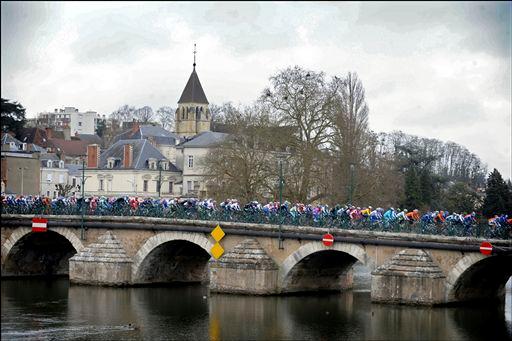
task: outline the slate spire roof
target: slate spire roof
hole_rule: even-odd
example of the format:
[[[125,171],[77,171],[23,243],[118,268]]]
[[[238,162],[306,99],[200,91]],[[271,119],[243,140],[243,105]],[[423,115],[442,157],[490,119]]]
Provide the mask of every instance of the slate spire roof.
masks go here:
[[[194,66],[193,70],[178,102],[179,104],[184,103],[190,103],[209,104],[202,87],[197,74]]]

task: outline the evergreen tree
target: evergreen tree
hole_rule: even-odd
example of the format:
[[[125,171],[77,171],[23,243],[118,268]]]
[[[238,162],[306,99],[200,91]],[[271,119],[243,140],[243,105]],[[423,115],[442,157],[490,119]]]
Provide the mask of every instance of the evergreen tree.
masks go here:
[[[417,173],[416,169],[411,167],[406,171],[405,176],[405,197],[404,206],[408,208],[413,209],[421,206],[422,201],[421,198],[421,184],[420,177]]]
[[[13,131],[18,137],[21,132],[21,130],[24,126],[26,121],[25,114],[25,108],[20,104],[16,102],[11,102],[7,99],[1,98],[1,127],[3,132]]]
[[[512,213],[510,209],[509,203],[511,202],[511,193],[509,187],[503,179],[501,175],[496,168],[490,174],[487,180],[486,191],[486,196],[483,203],[482,212],[484,216],[490,217],[496,214]]]

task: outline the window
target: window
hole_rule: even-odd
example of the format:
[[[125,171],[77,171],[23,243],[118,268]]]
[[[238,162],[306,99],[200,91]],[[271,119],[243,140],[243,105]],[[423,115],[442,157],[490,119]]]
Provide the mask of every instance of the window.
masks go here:
[[[64,176],[65,175],[61,174],[59,176],[59,182],[60,184],[64,183]]]
[[[47,182],[50,182],[51,183],[53,179],[52,178],[52,174],[47,174]]]
[[[78,122],[78,126],[82,126],[82,122]]]
[[[47,160],[47,168],[51,168],[52,166],[52,161],[51,160]]]
[[[200,185],[199,181],[194,181],[194,190],[198,191],[199,189]]]
[[[158,180],[154,183],[156,183],[156,192],[158,192],[160,187],[160,181]]]
[[[75,187],[76,185],[76,178],[73,178],[72,181],[72,186]]]
[[[101,179],[99,181],[99,191],[103,191],[104,189],[104,181],[105,180]]]
[[[148,191],[148,180],[144,180],[143,185],[143,191],[146,192]]]
[[[169,182],[168,185],[168,189],[169,193],[173,193],[173,182]]]
[[[64,168],[64,161],[60,160],[62,161],[59,161],[59,168]]]
[[[53,193],[53,197],[56,198],[57,197],[57,193],[55,190]]]
[[[46,193],[48,198],[50,195],[50,191],[46,191],[48,192]]]
[[[190,155],[188,157],[188,166],[189,168],[193,168],[193,157],[194,156]]]
[[[187,187],[188,191],[192,191],[192,181],[187,181]]]

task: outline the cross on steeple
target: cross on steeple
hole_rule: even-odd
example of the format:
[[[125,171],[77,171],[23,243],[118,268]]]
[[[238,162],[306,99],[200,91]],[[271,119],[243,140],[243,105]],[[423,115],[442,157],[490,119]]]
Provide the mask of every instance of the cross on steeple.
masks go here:
[[[194,57],[194,61],[193,66],[195,69],[196,63],[196,52],[197,54],[196,49],[196,45],[194,42],[194,52],[193,50]]]

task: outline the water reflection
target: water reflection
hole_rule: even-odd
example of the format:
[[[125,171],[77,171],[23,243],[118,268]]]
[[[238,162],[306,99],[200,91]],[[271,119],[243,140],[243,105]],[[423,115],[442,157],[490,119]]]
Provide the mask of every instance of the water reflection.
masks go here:
[[[499,340],[512,339],[509,316],[507,323],[505,307],[458,307],[434,308],[371,304],[369,291],[357,291],[338,294],[261,297],[232,295],[208,294],[207,288],[203,286],[127,288],[109,288],[78,286],[69,286],[67,279],[45,281],[38,279],[2,280],[1,296],[2,320],[2,339],[52,339],[65,340],[88,339],[102,340],[213,339],[257,339],[261,340],[282,339],[436,339],[492,339]],[[507,303],[510,304],[510,285],[508,285]],[[137,328],[128,327],[129,322]]]

